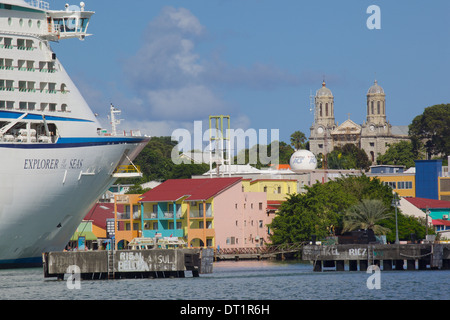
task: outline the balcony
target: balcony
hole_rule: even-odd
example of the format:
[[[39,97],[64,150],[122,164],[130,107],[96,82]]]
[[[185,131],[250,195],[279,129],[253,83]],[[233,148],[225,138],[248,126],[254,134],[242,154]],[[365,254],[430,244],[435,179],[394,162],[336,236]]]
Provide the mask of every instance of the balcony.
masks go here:
[[[189,213],[190,218],[203,218],[205,215],[204,211],[202,210],[190,210],[190,215]],[[213,217],[213,213],[212,210],[206,210],[206,214],[206,218],[211,218]]]
[[[174,217],[174,212],[170,211],[165,211],[167,212],[163,212],[162,217],[166,219],[173,219]],[[180,212],[177,212],[175,218],[180,219],[182,215],[180,210]]]
[[[156,219],[158,218],[157,215],[158,217],[157,213],[153,212],[144,212],[143,217],[145,219]]]
[[[174,212],[170,211],[163,211],[165,212],[161,212],[159,216],[158,213],[152,212],[148,212],[144,213],[144,219],[173,219],[174,217]],[[176,219],[180,219],[182,216],[182,212],[180,211],[178,212],[177,212],[175,217]]]

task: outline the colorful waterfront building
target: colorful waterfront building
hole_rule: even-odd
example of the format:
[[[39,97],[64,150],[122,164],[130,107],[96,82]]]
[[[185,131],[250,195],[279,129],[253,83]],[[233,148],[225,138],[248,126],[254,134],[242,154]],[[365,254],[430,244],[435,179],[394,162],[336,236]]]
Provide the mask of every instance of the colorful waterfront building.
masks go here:
[[[131,240],[137,237],[141,237],[142,232],[141,229],[141,214],[140,195],[135,194],[114,195],[115,227],[115,249],[125,249]]]
[[[210,247],[231,248],[248,246],[252,247],[260,245],[268,240],[267,227],[268,222],[266,211],[267,201],[266,194],[262,192],[245,192],[242,183],[242,177],[228,178],[187,179],[168,180],[157,187],[143,194],[140,201],[142,210],[143,237],[180,237],[185,239],[190,247]]]
[[[92,221],[83,220],[80,224],[70,240],[68,246],[66,246],[66,249],[71,250],[82,250],[97,249],[97,238],[93,231],[92,225],[93,227]]]
[[[265,192],[267,195],[267,201],[285,201],[288,195],[294,193],[298,193],[298,181],[295,179],[256,179],[252,180],[246,179],[242,181],[244,191],[249,192]]]
[[[108,221],[112,220],[114,226],[114,203],[105,203],[97,202],[89,211],[72,236],[68,245],[72,249],[78,248],[78,240],[80,237],[84,238],[85,244],[90,249],[103,249],[107,247],[111,237],[115,233],[111,233],[111,226],[108,226]],[[118,210],[121,210],[120,205]]]
[[[448,220],[450,213],[450,201],[422,198],[415,197],[413,198],[406,198],[406,200],[421,210],[425,213],[429,214],[430,218],[434,220],[437,219]]]
[[[400,197],[416,197],[416,181],[415,172],[405,171],[404,166],[388,165],[378,165],[376,166],[371,166],[370,172],[366,174],[370,177],[379,179],[383,183],[390,186]]]

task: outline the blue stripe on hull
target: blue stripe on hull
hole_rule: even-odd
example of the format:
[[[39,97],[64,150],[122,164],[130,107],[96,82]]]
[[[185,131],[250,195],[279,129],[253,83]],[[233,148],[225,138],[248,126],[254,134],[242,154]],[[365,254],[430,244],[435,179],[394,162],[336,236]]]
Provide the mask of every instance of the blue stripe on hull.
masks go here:
[[[0,260],[0,269],[8,269],[27,268],[31,268],[42,267],[42,257],[35,257],[31,258],[16,259],[8,260]]]
[[[57,116],[45,115],[45,119],[48,121],[61,121],[82,122],[92,122],[90,123],[94,122],[90,120],[76,118],[62,117]],[[6,111],[0,111],[0,118],[9,119],[17,119],[24,114],[24,112]],[[30,113],[23,119],[26,120],[42,120],[43,118],[41,114],[34,114]]]
[[[32,144],[22,143],[15,143],[17,144],[10,143],[0,144],[0,148],[6,148],[29,149],[52,149],[73,148],[86,147],[107,145],[128,144],[141,143],[145,142],[149,140],[149,138],[135,137],[137,138],[118,138],[111,138],[60,138],[57,143],[52,144],[52,143],[47,144],[41,143],[42,144],[36,143]]]

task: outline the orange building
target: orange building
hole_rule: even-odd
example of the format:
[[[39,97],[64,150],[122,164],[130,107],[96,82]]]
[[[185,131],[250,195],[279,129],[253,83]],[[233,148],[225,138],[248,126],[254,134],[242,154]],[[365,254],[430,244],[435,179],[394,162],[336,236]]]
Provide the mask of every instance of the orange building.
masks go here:
[[[141,210],[139,202],[141,195],[135,194],[115,195],[114,207],[115,215],[115,249],[125,249],[131,240],[137,237],[141,237],[142,232],[141,229]]]

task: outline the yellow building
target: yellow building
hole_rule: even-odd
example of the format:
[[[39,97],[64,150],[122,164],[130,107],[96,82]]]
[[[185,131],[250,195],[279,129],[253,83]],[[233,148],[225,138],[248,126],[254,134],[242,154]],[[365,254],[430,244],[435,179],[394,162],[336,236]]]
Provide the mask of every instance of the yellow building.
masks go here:
[[[415,172],[409,172],[405,171],[405,166],[401,165],[375,165],[370,167],[370,173],[367,173],[367,177],[376,178],[386,185],[388,185],[401,197],[415,197],[416,193]]]
[[[267,195],[267,201],[285,201],[289,194],[297,193],[297,187],[298,181],[295,179],[259,179],[251,180],[247,179],[242,181],[243,189],[244,192],[265,192]]]
[[[139,203],[140,199],[140,195],[134,194],[128,195],[115,195],[115,204],[114,208],[115,214],[115,229],[116,249],[125,249],[129,242],[136,237],[141,237],[141,207]]]
[[[441,200],[450,201],[450,177],[439,177],[438,180],[438,186],[439,200]]]

